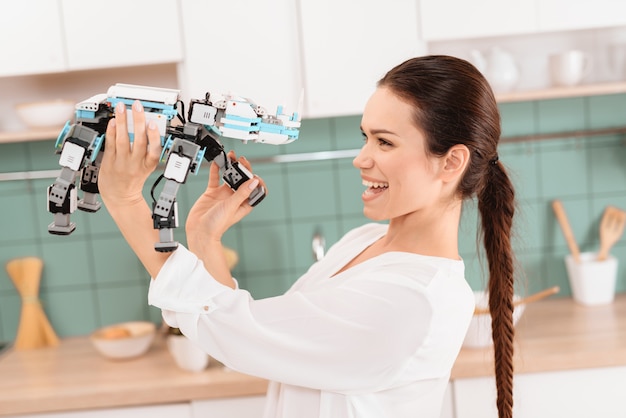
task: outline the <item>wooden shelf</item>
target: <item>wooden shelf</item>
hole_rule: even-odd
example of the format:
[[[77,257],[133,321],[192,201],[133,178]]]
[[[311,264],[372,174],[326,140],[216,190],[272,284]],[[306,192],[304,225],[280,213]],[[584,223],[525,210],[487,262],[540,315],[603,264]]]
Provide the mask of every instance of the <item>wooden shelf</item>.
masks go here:
[[[36,130],[0,132],[0,144],[6,143],[39,141],[44,140],[56,140],[63,127],[59,127],[55,128],[37,129]]]
[[[506,93],[496,94],[496,100],[500,103],[518,102],[555,99],[564,98],[626,93],[626,82],[614,82],[612,83],[591,84],[568,87],[553,87],[539,90],[515,91]]]

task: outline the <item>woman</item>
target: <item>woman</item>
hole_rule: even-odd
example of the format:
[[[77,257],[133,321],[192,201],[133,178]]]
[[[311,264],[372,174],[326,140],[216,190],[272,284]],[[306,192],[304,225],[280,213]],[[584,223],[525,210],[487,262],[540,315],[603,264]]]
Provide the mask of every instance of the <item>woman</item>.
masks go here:
[[[120,106],[106,133],[106,148],[99,181],[102,198],[114,220],[152,277],[149,302],[162,309],[165,321],[202,346],[208,353],[233,369],[270,380],[265,417],[439,417],[444,392],[473,312],[474,296],[464,277],[464,266],[458,252],[457,239],[463,199],[478,198],[490,275],[489,286],[495,350],[499,416],[511,417],[512,401],[513,274],[510,235],[513,213],[513,189],[496,151],[500,133],[499,113],[491,90],[482,75],[468,62],[448,56],[428,56],[408,60],[386,73],[365,107],[361,127],[365,145],[354,161],[366,188],[362,196],[365,215],[375,222],[350,231],[284,295],[255,301],[245,290],[238,289],[223,257],[222,235],[252,210],[246,198],[262,180],[254,177],[235,192],[220,184],[217,165],[211,164],[208,186],[189,213],[186,228],[189,250],[181,246],[172,254],[157,253],[152,249],[158,233],[152,228],[151,213],[141,193],[144,182],[156,166],[160,149],[157,128],[150,124],[144,133],[141,104],[132,105],[135,124],[135,146],[129,147],[124,108]],[[238,161],[250,168],[244,157]]]

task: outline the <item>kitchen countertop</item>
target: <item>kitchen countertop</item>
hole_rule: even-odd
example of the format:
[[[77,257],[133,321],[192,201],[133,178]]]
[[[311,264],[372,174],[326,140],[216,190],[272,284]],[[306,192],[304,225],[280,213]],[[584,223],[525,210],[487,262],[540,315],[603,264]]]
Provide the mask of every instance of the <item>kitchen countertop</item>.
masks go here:
[[[96,353],[87,337],[65,338],[58,347],[21,351],[10,350],[0,356],[0,416],[20,414],[111,407],[186,402],[191,400],[263,395],[267,387],[266,380],[245,375],[226,369],[213,359],[205,371],[198,373],[187,372],[178,368],[165,348],[164,339],[157,339],[147,354],[134,360],[118,361],[108,360]],[[530,373],[626,365],[626,294],[620,294],[612,305],[593,307],[578,306],[569,298],[551,299],[529,304],[519,322],[516,331],[515,369],[517,373]],[[452,371],[451,379],[468,378],[492,375],[492,349],[462,349]]]
[[[164,336],[160,334],[145,355],[130,360],[114,360],[106,359],[96,352],[88,337],[67,338],[60,340],[60,345],[54,348],[43,348],[24,351],[11,350],[0,356],[0,416],[19,414],[85,409],[119,407],[186,402],[191,400],[261,395],[267,390],[267,380],[245,375],[226,369],[214,359],[210,360],[209,366],[205,371],[197,373],[185,371],[177,367],[166,348]]]
[[[570,298],[555,298],[528,304],[516,327],[514,365],[515,373],[535,373],[577,369],[622,366],[626,365],[626,293],[617,295],[613,304],[600,306],[584,306],[576,303]],[[493,375],[493,348],[483,349],[462,349],[452,370],[452,379],[477,377]]]

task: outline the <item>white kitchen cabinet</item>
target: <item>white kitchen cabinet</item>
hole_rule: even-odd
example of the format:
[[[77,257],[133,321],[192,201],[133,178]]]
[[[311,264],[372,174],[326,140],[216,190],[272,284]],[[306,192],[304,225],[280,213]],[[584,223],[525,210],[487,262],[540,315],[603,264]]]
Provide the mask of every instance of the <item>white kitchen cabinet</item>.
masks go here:
[[[470,2],[463,0],[420,0],[420,18],[423,38],[428,41],[434,41],[528,34],[553,31],[564,31],[590,29],[626,25],[626,2],[619,0],[532,0],[525,1],[513,0],[474,0]]]
[[[262,418],[266,399],[265,396],[256,396],[252,397],[242,397],[208,400],[191,401],[191,414],[192,418],[232,418],[236,417],[255,418]],[[453,401],[450,388],[449,386],[445,395],[441,418],[454,418]]]
[[[299,50],[296,6],[294,0],[247,0],[214,2],[189,0],[182,0],[180,4],[183,36],[185,41],[184,52],[185,60],[179,67],[180,85],[185,102],[192,98],[203,98],[206,92],[221,94],[231,93],[251,99],[270,113],[274,113],[277,105],[283,105],[289,113],[297,110],[302,87]]]
[[[503,0],[420,0],[420,22],[422,30],[421,34],[425,40],[430,41],[510,35],[526,33],[531,33],[537,30],[536,6],[535,1]]]
[[[626,25],[626,3],[622,0],[542,0],[537,2],[538,13],[537,14],[539,20],[538,25],[539,30],[544,31],[556,31],[597,28]]]
[[[265,396],[251,396],[249,397],[239,397],[209,400],[200,400],[191,402],[191,414],[192,418],[235,418],[239,417],[252,418],[262,418],[265,404]]]
[[[74,0],[21,0],[12,2],[0,12],[0,44],[4,57],[0,63],[0,76],[13,76],[52,73],[67,71],[177,62],[182,61],[182,47],[177,0],[134,0],[130,2],[123,0],[96,1]]]
[[[424,53],[423,45],[420,41],[416,0],[395,0],[390,4],[376,0],[346,0],[339,2],[331,0],[299,0],[302,41],[302,51],[305,81],[305,114],[310,118],[360,114],[368,98],[374,90],[376,82],[390,69],[404,60]]]
[[[181,35],[178,16],[178,8],[176,0],[111,0],[105,1],[61,0],[61,6],[67,54],[67,69],[77,70],[177,62],[182,60]]]
[[[146,406],[118,408],[109,408],[60,412],[35,414],[19,415],[12,418],[113,418],[170,418],[174,417],[179,418],[192,418],[191,411],[191,406],[188,402],[178,404],[152,405]]]
[[[594,417],[615,418],[624,417],[623,390],[626,380],[626,366],[622,367],[585,369],[516,375],[514,382],[514,417],[519,418],[551,418],[555,417],[584,418]],[[456,418],[497,418],[495,378],[491,377],[459,379],[453,380]]]
[[[4,57],[0,60],[0,76],[9,76],[47,72],[57,72],[65,69],[65,62],[60,15],[59,2],[47,0],[21,0],[9,2],[3,6],[0,16],[0,48]]]

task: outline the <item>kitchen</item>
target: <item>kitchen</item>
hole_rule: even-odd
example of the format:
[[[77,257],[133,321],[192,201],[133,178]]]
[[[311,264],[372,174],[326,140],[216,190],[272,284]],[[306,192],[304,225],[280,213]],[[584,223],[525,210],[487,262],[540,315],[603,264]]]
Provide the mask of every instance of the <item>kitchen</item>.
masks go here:
[[[323,151],[347,152],[360,147],[359,113],[370,91],[363,91],[390,65],[407,56],[429,53],[449,53],[469,59],[473,49],[487,57],[493,45],[513,53],[520,73],[514,89],[499,94],[505,141],[500,148],[500,159],[513,171],[521,206],[515,246],[522,271],[523,292],[529,294],[554,285],[562,289],[554,300],[572,296],[563,258],[569,251],[549,203],[562,199],[581,251],[594,251],[599,245],[598,228],[605,206],[626,207],[624,126],[622,109],[626,109],[626,69],[610,60],[609,48],[626,45],[625,7],[615,1],[587,2],[526,2],[523,10],[512,11],[493,1],[474,2],[482,14],[466,10],[458,16],[472,16],[471,23],[457,21],[445,11],[459,8],[465,2],[397,0],[392,7],[382,8],[375,2],[274,2],[271,6],[248,1],[243,14],[237,4],[219,4],[219,12],[233,19],[216,19],[216,8],[187,1],[135,2],[151,12],[173,46],[156,49],[132,63],[120,54],[118,65],[89,52],[91,43],[112,45],[117,50],[115,35],[103,30],[96,42],[91,35],[92,19],[111,19],[111,5],[83,9],[78,1],[66,0],[54,2],[20,2],[21,7],[41,11],[42,24],[28,24],[30,42],[53,42],[52,15],[69,24],[65,37],[59,34],[60,67],[13,70],[0,79],[1,173],[25,173],[58,170],[58,158],[53,152],[55,134],[27,131],[15,115],[14,104],[60,97],[81,100],[119,81],[181,89],[186,98],[202,97],[206,91],[227,89],[240,92],[269,107],[279,104],[296,109],[304,87],[303,120],[299,141],[281,147],[230,142],[224,144],[247,156],[272,189],[272,195],[227,237],[227,244],[240,255],[233,274],[257,299],[281,293],[312,264],[311,239],[319,228],[328,246],[351,228],[364,222],[358,188],[359,178],[348,157],[306,161],[271,162],[274,156],[307,155]],[[3,202],[0,243],[3,265],[13,258],[35,255],[45,261],[39,296],[52,325],[61,338],[85,336],[103,325],[130,320],[160,321],[159,311],[146,305],[147,276],[104,209],[96,214],[75,213],[78,230],[69,237],[53,237],[45,231],[51,215],[44,210],[44,193],[52,178],[0,181],[0,195]],[[581,49],[592,55],[593,68],[581,84],[567,88],[551,88],[547,56],[567,49]],[[17,331],[21,300],[4,269],[0,281],[0,340],[12,341]],[[475,290],[484,288],[484,272],[476,253],[475,230],[476,208],[469,206],[460,245],[470,283]],[[184,215],[203,188],[202,172],[181,190],[180,213]],[[5,49],[14,52],[17,64],[28,61],[14,34]],[[247,56],[219,42],[207,42],[222,33],[230,35]],[[626,258],[626,246],[621,239],[610,252],[618,259]],[[626,276],[620,264],[616,293],[626,292]],[[125,21],[107,27],[130,27],[130,21]],[[591,131],[616,130],[596,137]],[[372,48],[383,55],[372,61]],[[617,365],[625,365],[623,357],[614,356]],[[330,69],[333,62],[346,76]],[[175,234],[184,241],[183,227]],[[152,33],[148,24],[138,29]],[[309,205],[330,200],[333,204]],[[456,417],[464,416],[457,406]]]

